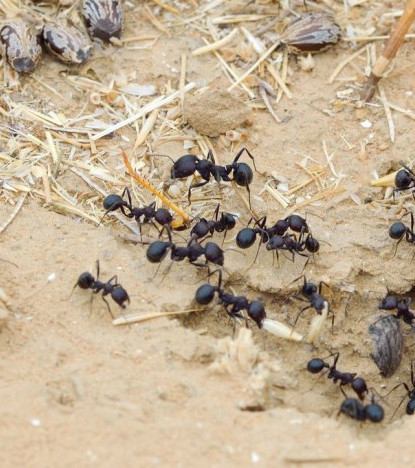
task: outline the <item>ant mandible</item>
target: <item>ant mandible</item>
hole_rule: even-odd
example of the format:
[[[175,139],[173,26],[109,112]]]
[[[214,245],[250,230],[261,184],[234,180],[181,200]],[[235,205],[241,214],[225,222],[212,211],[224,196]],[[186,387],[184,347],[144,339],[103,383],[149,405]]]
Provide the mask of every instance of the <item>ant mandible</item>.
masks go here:
[[[247,148],[243,147],[237,154],[231,164],[221,166],[216,164],[212,151],[210,149],[205,159],[201,159],[194,155],[190,154],[182,156],[176,161],[175,161],[171,170],[171,178],[176,179],[186,178],[198,172],[203,180],[202,182],[192,183],[188,191],[188,197],[189,205],[191,202],[191,191],[192,189],[206,185],[212,177],[219,183],[221,180],[226,181],[234,181],[237,185],[247,188],[249,199],[249,206],[251,206],[250,197],[250,191],[249,186],[253,179],[253,172],[249,165],[237,161],[245,151],[252,160],[256,171],[257,171],[254,158]]]
[[[339,353],[334,353],[329,356],[334,356],[334,361],[331,366],[326,362],[319,358],[314,358],[309,361],[307,365],[307,370],[315,375],[325,369],[329,369],[328,376],[327,374],[328,379],[332,379],[334,383],[340,382],[340,390],[342,391],[343,395],[347,397],[342,387],[348,384],[350,384],[352,388],[358,396],[360,400],[364,400],[365,395],[368,391],[366,383],[364,379],[360,377],[356,377],[357,373],[345,373],[341,372],[336,369],[337,362],[339,358]]]
[[[92,289],[93,294],[96,294],[102,291],[102,298],[105,303],[110,314],[114,320],[114,317],[112,313],[108,302],[105,297],[106,295],[110,294],[113,300],[123,309],[126,307],[125,302],[131,302],[127,292],[117,281],[117,274],[110,278],[106,283],[99,280],[100,268],[98,259],[96,262],[97,275],[96,280],[90,272],[85,272],[80,275],[72,290],[71,296],[77,286],[83,289]]]
[[[103,218],[111,211],[120,210],[126,217],[131,219],[134,218],[139,225],[140,233],[141,235],[141,224],[153,223],[153,219],[162,226],[170,225],[173,220],[173,217],[167,209],[163,208],[155,209],[155,201],[149,205],[141,207],[133,207],[131,196],[129,189],[126,186],[121,196],[115,194],[111,194],[106,197],[103,202],[104,209],[106,209]],[[122,197],[127,196],[127,201]],[[130,212],[126,213],[126,208]]]
[[[374,402],[373,397],[370,404],[364,405],[358,399],[347,397],[342,403],[339,410],[338,414],[342,413],[358,421],[364,421],[368,420],[375,423],[381,422],[384,418],[384,411],[382,407],[378,404]]]

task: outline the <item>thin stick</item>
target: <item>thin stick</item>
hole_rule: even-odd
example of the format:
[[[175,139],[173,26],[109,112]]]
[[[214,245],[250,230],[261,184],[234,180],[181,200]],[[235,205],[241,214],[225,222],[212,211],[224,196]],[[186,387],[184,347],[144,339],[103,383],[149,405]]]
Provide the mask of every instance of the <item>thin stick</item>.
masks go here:
[[[329,84],[333,83],[333,82],[338,75],[345,66],[356,58],[363,52],[366,50],[366,45],[351,55],[340,63],[335,69],[329,78],[328,81]]]
[[[28,192],[25,192],[20,198],[15,208],[8,219],[0,226],[0,233],[1,233],[9,226],[16,216],[20,210],[27,196]]]
[[[383,105],[385,112],[386,117],[387,119],[390,136],[391,141],[394,142],[395,140],[395,129],[394,122],[393,122],[391,110],[388,104],[383,86],[379,83],[378,87],[381,101]]]
[[[238,31],[235,27],[228,35],[221,39],[217,41],[201,47],[192,51],[191,55],[196,56],[204,54],[211,52],[216,51],[223,47],[229,43],[234,39],[238,32]]]
[[[406,33],[413,22],[415,18],[415,0],[408,0],[403,14],[394,28],[381,55],[376,62],[365,84],[361,93],[361,99],[367,102],[371,100],[374,94],[376,86],[391,61],[395,56],[405,38]]]
[[[147,189],[160,199],[171,209],[179,216],[183,219],[183,224],[190,224],[190,219],[188,215],[176,205],[172,202],[163,194],[156,189],[146,180],[142,177],[137,174],[132,167],[127,155],[123,148],[122,150],[122,154],[125,165],[130,176],[134,178],[139,184]]]
[[[113,320],[112,323],[114,325],[123,325],[142,322],[150,320],[157,318],[165,317],[175,315],[182,315],[191,313],[196,312],[203,312],[203,309],[192,309],[188,310],[172,312],[159,312],[135,314],[123,316]]]

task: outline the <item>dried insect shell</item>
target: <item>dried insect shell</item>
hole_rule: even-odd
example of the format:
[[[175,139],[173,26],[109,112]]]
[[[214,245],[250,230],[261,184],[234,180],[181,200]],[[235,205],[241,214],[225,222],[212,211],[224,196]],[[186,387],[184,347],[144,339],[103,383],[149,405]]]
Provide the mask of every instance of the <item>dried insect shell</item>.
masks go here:
[[[92,43],[87,35],[75,27],[69,24],[65,24],[54,22],[50,22],[45,24],[42,30],[42,38],[44,44],[51,53],[62,61],[66,63],[82,64],[88,59],[91,53]]]
[[[393,374],[399,366],[402,356],[403,342],[400,322],[394,315],[381,315],[376,318],[374,323],[369,326],[369,333],[374,343],[374,351],[371,355],[378,368],[383,376],[387,377]]]
[[[104,41],[109,42],[112,37],[120,38],[122,29],[123,14],[121,4],[119,0],[84,0],[83,7],[83,14],[85,23],[91,36],[98,38]]]
[[[7,59],[13,69],[20,73],[28,73],[33,71],[41,56],[42,50],[40,45],[39,36],[34,27],[22,21],[14,21],[4,25],[0,31],[0,41],[2,53]]]
[[[341,36],[341,31],[340,27],[331,16],[323,13],[310,13],[296,20],[287,27],[280,38],[281,42],[287,46],[290,52],[295,54],[306,53],[316,53],[321,52],[334,45],[338,42]]]

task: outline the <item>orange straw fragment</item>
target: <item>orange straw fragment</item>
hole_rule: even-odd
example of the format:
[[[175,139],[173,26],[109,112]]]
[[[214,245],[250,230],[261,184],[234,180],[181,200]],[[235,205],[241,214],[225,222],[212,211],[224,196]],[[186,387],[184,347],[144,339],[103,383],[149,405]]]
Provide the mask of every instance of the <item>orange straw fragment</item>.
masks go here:
[[[187,214],[154,187],[146,180],[142,177],[136,173],[132,167],[127,155],[124,149],[122,149],[122,154],[124,162],[130,176],[134,178],[140,185],[144,187],[150,191],[156,196],[162,200],[165,204],[179,216],[182,218],[182,222],[178,222],[178,220],[174,220],[171,224],[173,228],[182,226],[190,223],[190,219],[188,214]]]

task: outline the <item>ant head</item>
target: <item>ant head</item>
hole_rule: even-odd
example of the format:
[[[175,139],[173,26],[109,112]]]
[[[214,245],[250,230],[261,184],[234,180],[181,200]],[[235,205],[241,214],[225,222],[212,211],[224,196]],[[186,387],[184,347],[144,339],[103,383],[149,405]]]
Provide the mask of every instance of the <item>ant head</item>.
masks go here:
[[[111,296],[116,303],[122,308],[126,307],[124,303],[125,302],[130,302],[130,300],[127,292],[124,288],[120,286],[116,286],[111,292]]]
[[[307,366],[307,370],[312,373],[316,374],[320,372],[325,368],[329,367],[327,363],[325,363],[322,359],[318,358],[313,358],[308,362]]]
[[[87,272],[85,272],[81,274],[78,279],[77,284],[81,289],[90,289],[93,284],[95,280],[91,273]]]
[[[155,221],[161,225],[170,225],[171,221],[173,220],[173,216],[171,214],[168,210],[164,208],[159,208],[155,213],[154,217]]]
[[[314,283],[306,282],[306,278],[304,276],[304,284],[302,289],[302,293],[306,296],[310,296],[315,293],[317,293],[318,289],[316,285]]]
[[[221,220],[224,224],[225,225],[227,230],[230,230],[234,228],[236,224],[236,216],[230,213],[224,212],[221,216]]]
[[[222,266],[223,266],[224,262],[224,255],[223,251],[216,243],[212,242],[207,242],[205,246],[205,254],[206,260],[207,260],[217,265]]]
[[[197,156],[190,154],[186,154],[188,155],[181,156],[176,162],[175,161],[171,170],[171,177],[174,179],[179,179],[188,177],[194,174],[197,168],[197,164],[198,164],[200,160]]]
[[[382,299],[378,307],[379,309],[386,310],[392,310],[398,307],[398,301],[395,296],[387,296],[386,298]]]
[[[124,199],[120,196],[116,194],[110,194],[104,199],[103,204],[104,209],[108,212],[110,211],[114,211],[118,209],[122,206],[126,206],[127,202],[123,200]]]
[[[250,185],[253,179],[253,172],[249,165],[245,163],[234,163],[233,168],[233,179],[238,186],[246,187]]]
[[[262,323],[265,318],[266,318],[266,314],[264,306],[262,302],[260,301],[252,301],[248,309],[248,316],[257,324],[258,328],[262,328]]]
[[[213,300],[215,292],[218,288],[213,286],[209,284],[204,284],[198,288],[195,295],[195,299],[198,304],[203,305],[207,305]]]
[[[171,243],[170,242],[158,241],[154,241],[148,248],[146,254],[148,260],[152,263],[158,263],[162,261],[166,255],[167,254],[167,250],[171,247]]]
[[[401,239],[407,231],[407,228],[404,223],[403,223],[399,221],[392,224],[389,229],[389,236],[393,239]]]
[[[409,187],[413,179],[410,172],[405,167],[397,172],[395,178],[395,187],[400,190],[403,190]]]
[[[377,423],[381,422],[384,418],[384,409],[378,404],[372,401],[369,405],[365,406],[365,410],[366,418],[370,421],[376,423]]]
[[[250,228],[243,228],[243,229],[239,231],[236,237],[236,243],[239,248],[245,249],[251,247],[254,243],[256,239],[256,233],[254,229]]]
[[[415,411],[415,399],[411,399],[407,404],[406,409],[406,414],[411,415],[413,415]]]

